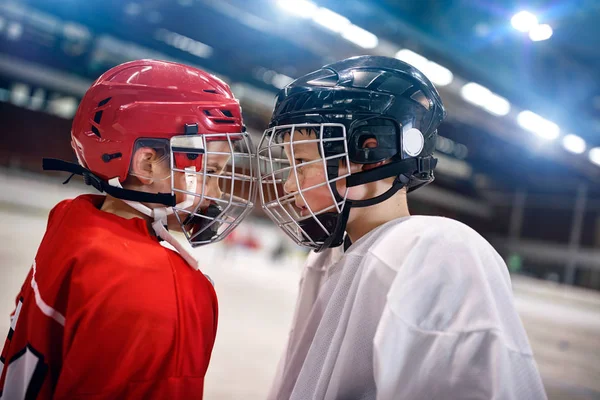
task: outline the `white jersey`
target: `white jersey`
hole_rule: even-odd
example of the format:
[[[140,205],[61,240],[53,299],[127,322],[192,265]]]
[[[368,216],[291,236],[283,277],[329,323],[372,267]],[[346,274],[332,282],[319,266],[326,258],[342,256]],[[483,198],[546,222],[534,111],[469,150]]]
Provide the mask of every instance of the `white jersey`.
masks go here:
[[[344,253],[338,248],[310,254],[301,280],[299,297],[287,347],[280,363],[275,381],[268,398],[272,400],[355,400],[492,399],[528,400],[547,399],[526,334],[514,305],[509,274],[503,260],[488,242],[472,229],[454,220],[438,217],[412,216],[392,221],[374,230],[356,242]]]

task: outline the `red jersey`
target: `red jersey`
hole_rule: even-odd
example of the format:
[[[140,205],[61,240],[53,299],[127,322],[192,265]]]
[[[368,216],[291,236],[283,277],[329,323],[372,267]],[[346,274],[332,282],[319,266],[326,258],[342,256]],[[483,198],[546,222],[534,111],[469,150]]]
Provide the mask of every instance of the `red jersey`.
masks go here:
[[[179,254],[162,246],[154,235],[150,235],[146,222],[140,218],[126,219],[99,210],[104,196],[85,195],[58,204],[50,213],[47,230],[28,276],[19,294],[8,337],[0,358],[0,398],[9,399],[202,399],[204,380],[216,334],[218,312],[216,295],[210,282],[203,274],[190,268]]]

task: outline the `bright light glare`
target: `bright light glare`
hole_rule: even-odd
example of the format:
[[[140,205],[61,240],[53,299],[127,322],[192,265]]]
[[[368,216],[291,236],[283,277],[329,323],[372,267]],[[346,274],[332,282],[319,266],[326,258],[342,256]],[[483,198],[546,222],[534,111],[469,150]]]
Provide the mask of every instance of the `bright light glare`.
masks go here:
[[[434,62],[430,61],[424,73],[435,85],[441,86],[445,86],[450,84],[453,80],[453,73],[448,69]]]
[[[396,58],[409,64],[420,70],[426,66],[429,61],[428,59],[408,49],[402,49],[396,53],[395,58]]]
[[[340,32],[343,38],[350,41],[363,48],[368,49],[375,48],[378,44],[378,40],[377,36],[370,32],[356,25],[351,24],[347,26]]]
[[[528,32],[536,26],[538,25],[538,21],[537,17],[533,14],[527,11],[521,11],[513,16],[511,19],[511,23],[514,28],[522,32]]]
[[[63,27],[63,34],[67,37],[74,40],[88,40],[91,36],[90,31],[84,26],[71,22],[66,22]]]
[[[198,57],[204,58],[208,58],[212,55],[213,51],[212,47],[183,35],[161,28],[155,32],[155,38],[183,51],[185,51]]]
[[[505,116],[510,112],[511,106],[509,102],[504,98],[495,94],[485,87],[475,83],[471,82],[464,85],[461,89],[461,96],[467,101],[484,109],[490,113],[499,116]]]
[[[478,84],[472,82],[464,85],[461,89],[461,94],[464,99],[469,102],[475,105],[479,106],[483,106],[490,92],[488,89]]]
[[[16,83],[12,85],[11,92],[11,102],[18,106],[22,106],[26,105],[29,101],[31,88],[27,85],[22,83]]]
[[[78,106],[79,102],[74,97],[68,96],[53,99],[48,103],[47,110],[51,113],[59,116],[66,119],[70,119],[74,116]]]
[[[278,0],[277,5],[282,9],[287,12],[298,16],[304,18],[310,18],[314,15],[317,10],[317,5],[310,1],[306,0]]]
[[[591,149],[588,156],[590,161],[595,164],[599,166],[600,166],[600,147],[596,147]]]
[[[313,21],[318,24],[336,33],[339,33],[350,25],[350,21],[345,17],[334,12],[326,8],[319,8],[315,15],[313,17]]]
[[[11,22],[7,27],[6,31],[7,37],[11,40],[17,40],[22,36],[23,30],[23,25],[17,22]]]
[[[552,36],[553,32],[552,28],[549,25],[545,24],[541,24],[543,25],[538,25],[532,28],[529,32],[529,36],[532,41],[543,41],[548,39]]]
[[[282,74],[277,74],[273,77],[271,82],[273,86],[277,87],[278,89],[282,89],[294,80],[294,79],[286,75]]]
[[[487,111],[495,115],[500,116],[505,116],[510,112],[511,106],[508,100],[495,94],[490,92],[489,98],[484,107]]]
[[[408,49],[402,49],[396,53],[395,57],[400,60],[410,64],[419,70],[436,85],[440,86],[444,86],[448,85],[452,82],[454,77],[452,72],[448,69]]]
[[[580,154],[584,152],[586,148],[586,144],[585,140],[578,136],[573,134],[567,134],[563,139],[562,143],[564,148],[568,151],[576,154]]]
[[[517,117],[517,121],[521,127],[535,134],[541,138],[548,140],[555,140],[559,136],[560,130],[559,126],[553,122],[546,119],[528,110],[526,110],[519,113]]]

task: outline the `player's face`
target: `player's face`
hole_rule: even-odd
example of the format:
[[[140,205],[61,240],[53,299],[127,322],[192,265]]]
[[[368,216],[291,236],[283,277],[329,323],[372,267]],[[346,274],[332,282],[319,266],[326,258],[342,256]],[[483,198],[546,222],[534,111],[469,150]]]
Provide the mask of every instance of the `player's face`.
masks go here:
[[[310,215],[310,211],[316,213],[328,209],[332,212],[335,201],[328,184],[326,170],[319,149],[319,144],[313,141],[317,138],[313,130],[297,129],[292,139],[288,133],[284,138],[284,150],[292,168],[284,186],[285,194],[295,194],[295,205],[301,216]]]
[[[201,174],[195,175],[196,183],[195,194],[200,195],[204,194],[204,196],[219,199],[222,195],[219,185],[219,177],[225,170],[230,156],[227,154],[212,154],[212,152],[225,153],[230,153],[230,148],[227,141],[212,141],[207,143],[207,150],[206,171],[207,177]],[[186,174],[179,172],[174,172],[174,189],[189,190],[189,186],[186,180]],[[168,160],[157,167],[164,170],[156,172],[158,176],[170,176],[170,165]],[[171,179],[167,179],[161,184],[165,187],[160,190],[165,193],[171,192]],[[180,203],[185,200],[186,194],[176,191],[176,203]],[[201,196],[195,196],[193,205],[187,209],[194,210],[201,200]],[[209,205],[211,200],[205,198],[200,206],[200,210],[206,209]],[[203,163],[198,164],[203,165]]]

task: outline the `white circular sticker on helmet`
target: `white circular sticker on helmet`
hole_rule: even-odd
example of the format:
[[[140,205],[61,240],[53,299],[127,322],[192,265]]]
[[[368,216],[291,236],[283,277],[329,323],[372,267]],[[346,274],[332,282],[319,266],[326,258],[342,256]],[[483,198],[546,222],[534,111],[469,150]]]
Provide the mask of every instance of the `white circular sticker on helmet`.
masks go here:
[[[414,128],[410,128],[403,132],[402,142],[404,151],[407,155],[412,157],[416,156],[421,153],[424,146],[424,138],[422,134],[418,129]]]

